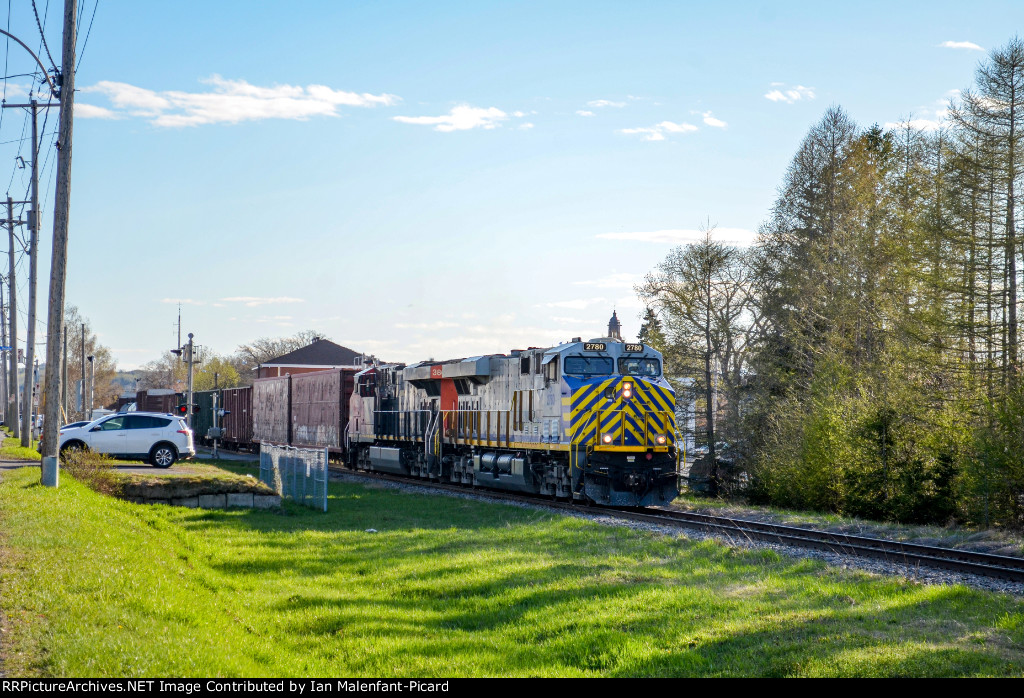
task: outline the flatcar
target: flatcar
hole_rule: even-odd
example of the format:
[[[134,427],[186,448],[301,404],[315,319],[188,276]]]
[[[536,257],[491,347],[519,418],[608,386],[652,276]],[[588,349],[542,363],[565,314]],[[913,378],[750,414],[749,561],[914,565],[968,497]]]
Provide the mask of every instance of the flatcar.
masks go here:
[[[662,355],[649,347],[606,337],[587,341],[576,340],[553,347],[512,351],[509,355],[493,355],[411,364],[387,364],[368,367],[356,374],[346,433],[347,459],[350,467],[435,479],[497,489],[535,493],[616,506],[649,506],[670,502],[677,494],[677,455],[674,392],[664,376]]]

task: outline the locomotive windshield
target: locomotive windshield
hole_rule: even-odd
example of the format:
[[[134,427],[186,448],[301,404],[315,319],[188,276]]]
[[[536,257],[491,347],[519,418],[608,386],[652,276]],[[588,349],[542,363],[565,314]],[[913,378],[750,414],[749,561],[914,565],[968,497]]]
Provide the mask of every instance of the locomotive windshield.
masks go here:
[[[614,367],[613,359],[606,357],[570,356],[565,358],[564,365],[564,371],[566,374],[575,375],[586,377],[600,375],[609,375],[613,373]]]
[[[649,358],[620,358],[618,362],[619,373],[623,375],[655,377],[660,376],[660,363],[657,359]]]

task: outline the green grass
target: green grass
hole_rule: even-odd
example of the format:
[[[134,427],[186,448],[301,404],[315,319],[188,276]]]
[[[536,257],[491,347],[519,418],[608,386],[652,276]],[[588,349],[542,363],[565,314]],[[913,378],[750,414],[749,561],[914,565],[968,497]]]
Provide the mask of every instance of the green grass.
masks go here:
[[[209,511],[137,505],[101,496],[68,477],[57,491],[39,486],[37,471],[6,471],[0,484],[0,529],[3,533],[0,602],[8,620],[3,649],[8,675],[87,676],[648,676],[1021,675],[1024,671],[1024,602],[1016,598],[955,587],[928,586],[837,570],[816,562],[640,533],[532,510],[332,482],[329,514],[287,504],[281,512]]]
[[[14,438],[6,435],[0,435],[0,440],[4,441],[0,446],[0,460],[16,460],[41,461],[41,456],[38,450],[39,444],[39,440],[32,440],[32,448],[20,446],[20,440]]]

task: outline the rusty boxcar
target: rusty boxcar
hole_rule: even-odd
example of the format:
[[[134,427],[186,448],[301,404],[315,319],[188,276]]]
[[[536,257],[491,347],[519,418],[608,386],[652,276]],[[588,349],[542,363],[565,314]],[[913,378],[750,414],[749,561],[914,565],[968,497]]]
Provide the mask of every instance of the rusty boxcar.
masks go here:
[[[222,420],[221,425],[224,430],[222,442],[230,447],[238,449],[253,447],[253,429],[252,386],[237,388],[226,388],[221,391],[222,407],[229,412]]]
[[[296,446],[327,448],[340,453],[344,446],[344,433],[348,418],[349,401],[352,393],[355,375],[359,369],[347,367],[322,371],[291,375],[291,443]]]
[[[136,395],[136,407],[137,411],[164,413],[172,413],[176,412],[178,405],[183,402],[181,394],[169,389],[150,389],[138,391]]]
[[[279,377],[256,379],[252,387],[252,428],[254,441],[278,444],[287,444],[291,442],[291,408],[290,404],[291,394],[291,375]]]

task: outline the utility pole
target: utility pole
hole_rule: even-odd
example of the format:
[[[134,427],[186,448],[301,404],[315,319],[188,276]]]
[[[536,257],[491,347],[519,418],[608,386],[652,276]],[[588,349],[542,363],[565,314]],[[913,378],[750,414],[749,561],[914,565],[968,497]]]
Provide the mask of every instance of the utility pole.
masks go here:
[[[89,366],[88,397],[87,412],[88,416],[87,419],[91,420],[94,407],[94,395],[93,391],[94,383],[94,356],[89,354],[88,358]]]
[[[83,321],[81,328],[81,379],[81,388],[80,393],[81,401],[82,419],[86,419],[87,422],[92,420],[86,418],[86,330],[86,326]]]
[[[218,446],[219,422],[218,415],[219,411],[218,406],[218,395],[216,389],[215,389],[211,396],[212,408],[212,427],[213,440],[212,459],[219,459]],[[216,373],[215,375],[215,385],[216,383]]]
[[[68,357],[68,344],[67,335],[68,329],[65,325],[63,329],[63,358],[62,362],[61,397],[62,414],[61,419],[62,424],[71,421],[66,418],[69,412],[67,402],[67,379]]]
[[[193,333],[188,334],[187,356],[188,378],[187,377],[186,419],[186,425],[191,429],[192,423],[193,379],[194,346],[193,341]]]
[[[177,338],[177,343],[176,345],[180,351],[182,346],[181,339],[181,303],[179,303],[178,306]],[[181,361],[181,357],[179,353],[179,362]]]
[[[13,437],[19,438],[20,434],[18,366],[17,355],[17,312],[16,289],[14,219],[12,198],[8,195],[7,202],[8,211],[7,224],[9,236],[9,273],[8,277],[9,285],[10,313],[9,319],[10,323],[10,384],[9,388],[11,392],[8,399],[11,409],[10,419]]]
[[[39,382],[39,361],[35,358],[31,390],[31,399],[29,412],[31,416],[29,434],[30,432],[30,443],[38,438],[38,415],[39,399],[40,395],[38,390]]]
[[[9,411],[10,406],[8,401],[9,393],[7,387],[8,377],[8,373],[5,366],[0,369],[0,393],[4,396],[2,405],[0,405],[0,410],[2,410],[4,426],[10,426],[9,419]],[[3,301],[3,284],[0,282],[0,346],[7,347],[7,328],[4,302]],[[4,349],[0,350],[0,356],[1,356],[10,349]]]
[[[26,376],[35,363],[37,274],[38,266],[37,253],[38,243],[38,155],[39,151],[37,125],[38,101],[32,98],[31,103],[32,142],[31,147],[31,208],[28,215],[28,240],[30,260],[29,299],[27,325]],[[24,393],[24,406],[22,416],[21,446],[30,448],[35,428],[33,404],[34,396],[34,380],[31,390],[26,389]],[[47,365],[56,366],[56,363]]]
[[[59,125],[57,173],[54,208],[54,221],[49,296],[46,364],[58,367],[60,358],[60,339],[63,331],[65,295],[68,234],[70,206],[73,117],[75,82],[75,50],[77,39],[77,0],[65,0],[64,11],[62,58],[60,88],[60,121]],[[43,456],[42,469],[42,485],[57,487],[58,482],[58,407],[61,377],[59,371],[47,371],[46,390],[46,415],[40,452]]]

